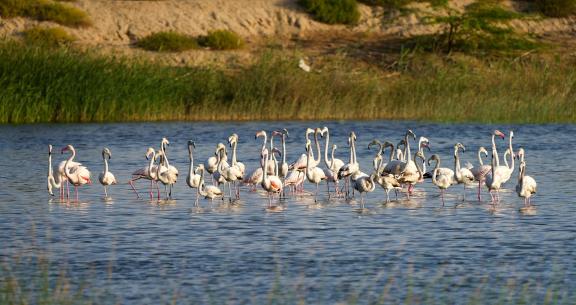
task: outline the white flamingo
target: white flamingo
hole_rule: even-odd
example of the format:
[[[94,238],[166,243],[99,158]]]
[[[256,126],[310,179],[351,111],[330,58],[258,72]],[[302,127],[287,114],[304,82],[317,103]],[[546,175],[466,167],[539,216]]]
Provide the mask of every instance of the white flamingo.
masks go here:
[[[328,127],[323,127],[320,132],[321,137],[326,138],[325,144],[324,155],[324,160],[325,164],[329,170],[330,169],[333,173],[338,173],[339,169],[343,166],[344,166],[344,162],[340,159],[334,158],[334,150],[337,149],[333,147],[331,157],[331,161],[328,157],[328,150],[330,138],[329,130]]]
[[[113,185],[118,183],[117,182],[115,177],[109,170],[108,161],[111,157],[111,152],[108,148],[104,148],[102,152],[102,156],[104,163],[104,170],[99,176],[99,182],[104,186],[105,198],[108,198],[107,190],[107,186]]]
[[[363,211],[364,207],[364,194],[370,192],[374,191],[376,183],[374,181],[377,176],[377,172],[373,172],[370,176],[364,176],[360,177],[354,181],[353,188],[360,193],[361,199],[361,208]]]
[[[188,176],[187,175],[186,181],[187,185],[191,188],[195,188],[196,190],[196,197],[195,204],[197,207],[198,203],[199,195],[199,191],[201,180],[202,179],[201,175],[196,173],[196,170],[194,170],[194,166],[193,151],[195,148],[195,142],[194,142],[190,140],[188,142],[189,160],[190,162]]]
[[[491,166],[489,165],[485,165],[483,162],[482,158],[482,154],[483,154],[487,157],[488,156],[488,152],[487,151],[484,147],[480,147],[478,151],[478,160],[479,164],[477,167],[473,167],[472,164],[468,163],[466,167],[470,170],[473,175],[475,180],[478,181],[478,192],[477,196],[479,201],[481,200],[481,185],[483,184],[485,177],[491,170]]]
[[[423,178],[417,167],[415,162],[412,158],[410,149],[410,145],[409,136],[412,136],[415,141],[416,137],[412,130],[408,130],[405,135],[405,154],[406,162],[403,168],[401,168],[401,172],[399,176],[398,181],[403,184],[408,184],[407,196],[409,198],[411,194],[416,183],[417,183]]]
[[[68,151],[72,152],[70,156],[67,160],[64,167],[65,174],[68,181],[74,186],[76,197],[76,201],[79,202],[78,195],[78,187],[87,184],[91,184],[92,182],[90,178],[91,172],[84,166],[69,167],[76,155],[76,151],[72,145],[68,145],[62,149],[62,153]]]
[[[256,185],[261,182],[263,174],[263,170],[261,166],[259,166],[251,173],[245,176],[243,183],[247,185],[252,185],[253,187],[253,191],[257,190],[256,189]],[[260,152],[260,161],[262,164],[263,160],[263,153],[266,148],[267,140],[267,135],[265,131],[261,130],[262,131],[258,131],[255,135],[255,139],[259,139],[257,138],[262,137],[264,138]]]
[[[48,193],[52,196],[54,196],[52,189],[55,188],[60,189],[60,199],[63,199],[63,193],[61,189],[62,183],[62,179],[60,175],[58,175],[58,181],[56,181],[53,175],[52,160],[52,149],[53,149],[52,145],[49,145],[48,156],[48,168],[47,183],[47,187]]]
[[[67,161],[68,160],[64,160],[59,163],[58,167],[59,181],[62,182],[66,181],[66,189],[65,191],[64,187],[60,187],[60,196],[62,200],[64,197],[64,193],[66,192],[68,199],[70,190],[69,186],[69,182],[65,173],[65,165]],[[72,161],[68,163],[69,168],[73,171],[78,167],[83,165],[81,163],[73,161]]]
[[[437,186],[440,189],[443,206],[445,205],[444,194],[445,190],[446,190],[451,186],[453,177],[443,174],[439,173],[440,162],[441,164],[440,158],[437,154],[433,154],[428,161],[428,165],[430,165],[430,162],[434,160],[436,163],[432,176],[432,180],[433,184]]]
[[[430,144],[428,138],[422,136],[419,138],[418,145],[418,151],[422,152],[423,156],[424,154],[424,150],[425,148],[428,149],[429,153],[431,151]],[[422,170],[425,174],[427,172],[426,167],[426,163],[425,159],[424,159],[421,165],[422,165]]]
[[[174,166],[170,165],[166,152],[166,146],[171,143],[164,137],[161,142],[161,149],[158,155],[161,159],[160,160],[158,175],[158,180],[163,183],[165,187],[165,191],[167,199],[172,198],[172,191],[173,185],[177,182],[178,174],[178,170]],[[169,191],[166,189],[169,188]]]
[[[145,167],[141,168],[137,170],[132,173],[132,178],[128,182],[136,194],[139,199],[140,197],[134,185],[134,182],[140,179],[150,180],[150,185],[149,192],[151,201],[153,197],[153,185],[156,185],[157,195],[158,200],[160,200],[160,191],[157,184],[158,178],[158,166],[154,164],[157,157],[155,150],[151,147],[149,147],[145,155],[146,159],[149,160],[149,165]]]
[[[326,166],[328,167],[328,168],[325,173],[327,178],[326,179],[327,183],[333,183],[335,188],[335,192],[336,196],[340,196],[339,183],[338,174],[339,169],[344,165],[340,166],[337,164],[335,164],[335,160],[340,160],[334,158],[334,153],[337,148],[337,144],[333,144],[332,147],[330,164]],[[329,192],[329,196],[330,198],[330,194]],[[325,160],[327,159],[326,157]]]
[[[245,173],[245,165],[241,162],[237,161],[237,147],[239,136],[235,133],[233,133],[228,139],[230,147],[231,147],[232,151],[232,155],[231,166],[237,167],[238,169],[242,174],[242,177]]]
[[[312,167],[311,164],[311,160],[313,157],[311,151],[311,144],[309,140],[306,144],[307,158],[306,172],[306,176],[309,182],[314,183],[316,186],[316,190],[315,194],[314,201],[317,202],[317,198],[319,186],[319,184],[322,180],[326,180],[326,176],[324,172],[321,168],[317,167]]]
[[[465,200],[466,190],[466,186],[474,182],[474,176],[472,172],[467,168],[463,168],[460,166],[459,149],[465,151],[465,147],[462,143],[457,143],[454,147],[454,157],[455,161],[454,166],[454,180],[459,184],[463,184],[464,191],[463,196],[463,201]]]
[[[280,136],[281,138],[282,149],[281,154],[282,158],[282,162],[279,167],[278,175],[283,179],[287,177],[289,170],[289,166],[287,162],[286,161],[286,145],[285,143],[286,139],[289,135],[288,130],[286,129],[281,130],[283,131],[275,131],[272,133],[272,137],[276,136]]]
[[[497,172],[501,173],[502,178],[502,182],[503,184],[507,182],[511,177],[513,173],[515,166],[514,159],[514,153],[513,149],[512,142],[514,135],[513,131],[510,131],[509,138],[509,148],[508,146],[509,153],[511,157],[511,161],[510,164],[508,164],[505,156],[503,157],[505,165],[503,166],[498,166],[496,170]]]
[[[397,190],[401,189],[401,185],[393,174],[382,173],[385,166],[383,159],[380,154],[377,167],[377,171],[378,175],[375,181],[383,188],[386,194],[387,198],[386,202],[390,202],[389,193],[392,189]],[[381,151],[382,149],[382,153],[386,147],[391,147],[390,160],[393,158],[394,151],[394,147],[392,143],[386,141],[382,146]],[[422,152],[419,152],[415,155],[420,156],[424,159]],[[418,166],[418,162],[416,165]]]
[[[519,197],[524,198],[524,205],[527,206],[531,205],[531,196],[537,192],[537,184],[534,178],[530,176],[525,175],[526,173],[526,164],[524,160],[524,149],[520,148],[518,152],[518,157],[520,160],[518,182],[516,186],[516,191]]]
[[[500,201],[499,195],[499,191],[501,187],[502,183],[502,178],[500,174],[496,171],[497,165],[497,156],[493,150],[491,164],[492,162],[491,170],[491,174],[487,175],[485,179],[485,183],[491,195],[493,204]],[[494,192],[497,192],[495,197]]]
[[[282,191],[283,187],[282,182],[278,176],[272,175],[268,175],[268,171],[263,170],[267,168],[269,160],[268,151],[266,148],[262,153],[264,161],[262,166],[263,174],[261,185],[263,189],[267,192],[269,201],[268,209],[274,209],[272,206],[272,198],[273,194],[278,194]]]
[[[203,164],[201,164],[197,167],[196,171],[200,171],[200,182],[199,186],[198,191],[202,197],[203,196],[205,199],[210,199],[212,204],[214,198],[218,198],[223,196],[223,192],[217,186],[213,185],[205,185],[204,179],[204,175],[205,169]]]
[[[224,188],[224,192],[225,190],[226,183],[228,184],[229,192],[229,201],[232,201],[232,184],[242,179],[242,174],[240,168],[237,166],[232,166],[224,167],[223,162],[221,161],[219,164],[217,171],[224,180],[225,181]],[[227,155],[225,145],[219,145],[217,152],[220,156],[221,160],[225,160]],[[236,199],[240,195],[236,192]]]
[[[355,147],[356,135],[352,130],[348,138],[349,148],[350,146],[349,162],[341,167],[338,172],[338,179],[340,180],[346,177],[345,184],[346,192],[346,196],[349,196],[350,176],[360,171],[359,165],[356,161],[355,156]]]

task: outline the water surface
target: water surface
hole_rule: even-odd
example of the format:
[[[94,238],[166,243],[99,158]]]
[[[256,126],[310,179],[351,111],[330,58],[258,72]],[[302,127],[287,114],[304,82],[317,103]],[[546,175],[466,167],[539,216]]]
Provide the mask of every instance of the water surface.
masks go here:
[[[0,154],[5,157],[0,178],[0,259],[23,279],[37,271],[38,266],[17,264],[15,258],[41,254],[47,256],[54,270],[65,270],[74,285],[87,281],[92,288],[87,294],[101,295],[123,304],[155,304],[171,302],[175,298],[178,303],[267,303],[277,297],[290,304],[302,300],[311,304],[331,304],[357,300],[361,304],[375,302],[380,298],[396,301],[432,299],[442,303],[467,303],[482,286],[482,295],[499,297],[503,294],[526,291],[540,304],[550,290],[565,294],[576,289],[576,188],[576,162],[569,154],[576,149],[576,127],[572,125],[534,125],[500,126],[464,124],[452,125],[403,122],[373,121],[369,122],[205,123],[164,123],[0,126]],[[433,153],[438,153],[449,167],[453,167],[452,148],[457,141],[468,147],[462,159],[477,164],[476,152],[480,145],[490,148],[490,131],[495,128],[515,131],[514,148],[525,147],[529,174],[538,180],[538,193],[533,200],[535,209],[522,211],[522,201],[512,190],[516,184],[517,169],[502,194],[502,202],[495,210],[486,202],[476,202],[473,189],[468,190],[468,201],[461,203],[462,189],[459,185],[448,190],[446,206],[442,207],[437,188],[429,182],[417,186],[417,195],[410,201],[402,200],[386,205],[384,192],[380,188],[366,197],[367,212],[359,213],[357,201],[327,200],[323,185],[318,207],[309,196],[286,199],[283,213],[267,213],[265,194],[242,189],[239,206],[201,201],[202,210],[194,209],[195,190],[189,189],[184,180],[188,169],[187,140],[196,141],[196,157],[203,162],[212,155],[217,142],[224,142],[233,131],[240,135],[239,158],[250,170],[258,164],[260,141],[254,139],[255,131],[262,129],[289,128],[287,158],[292,161],[304,152],[304,131],[306,127],[320,127],[325,125],[331,128],[331,141],[338,144],[337,157],[348,161],[347,134],[353,129],[358,136],[357,153],[363,169],[369,171],[373,153],[365,148],[373,138],[398,142],[407,128],[430,139]],[[147,164],[144,154],[148,146],[158,147],[162,136],[171,141],[168,151],[171,161],[181,172],[171,203],[137,199],[127,184],[131,172]],[[77,148],[77,159],[91,169],[95,184],[80,189],[81,203],[60,203],[46,193],[47,144],[53,144],[57,150],[69,143]],[[106,202],[96,176],[102,171],[101,149],[105,146],[112,150],[111,170],[122,183],[108,190],[114,200]],[[507,142],[499,140],[500,153],[505,150]],[[147,183],[139,182],[138,188],[145,191]],[[56,153],[54,163],[65,157]],[[307,183],[307,191],[315,189]]]

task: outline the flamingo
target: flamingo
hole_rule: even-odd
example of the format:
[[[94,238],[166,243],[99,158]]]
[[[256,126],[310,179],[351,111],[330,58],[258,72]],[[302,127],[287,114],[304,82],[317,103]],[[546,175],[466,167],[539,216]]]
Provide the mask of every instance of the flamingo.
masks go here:
[[[385,165],[381,156],[376,163],[380,163],[375,165],[378,175],[375,181],[383,188],[386,194],[387,198],[386,202],[390,202],[389,196],[389,192],[393,189],[398,190],[396,189],[401,189],[401,185],[393,174],[382,173]],[[394,147],[392,143],[386,141],[382,146],[381,151],[382,151],[387,147],[391,147],[390,158],[392,160],[394,152]],[[417,153],[417,156],[422,156],[423,160],[424,159],[422,152]]]
[[[253,187],[253,191],[257,190],[256,189],[256,185],[261,182],[263,174],[262,168],[259,166],[250,174],[245,177],[243,183],[247,185],[252,185]],[[261,130],[262,131],[258,131],[255,135],[255,139],[259,139],[257,138],[262,137],[264,138],[260,152],[261,162],[262,163],[263,158],[262,154],[265,149],[266,149],[267,139],[267,135],[265,131]]]
[[[500,174],[496,171],[497,165],[497,155],[493,152],[495,152],[493,149],[491,164],[492,162],[491,170],[491,174],[486,176],[485,183],[491,195],[492,199],[492,204],[494,204],[501,199],[499,199],[499,191],[501,187],[502,183],[502,178]],[[494,196],[493,192],[496,192],[496,196]]]
[[[340,168],[338,172],[338,179],[347,178],[345,181],[346,193],[347,197],[349,194],[350,176],[355,173],[359,171],[359,165],[356,161],[355,156],[355,152],[354,145],[355,147],[356,134],[352,131],[349,136],[348,141],[350,149],[349,162]]]
[[[58,175],[58,181],[56,181],[53,175],[52,160],[52,149],[53,149],[52,145],[49,145],[48,156],[48,168],[47,183],[47,187],[48,193],[52,196],[54,196],[52,189],[55,188],[60,189],[60,199],[63,199],[63,194],[61,190],[62,183],[62,179],[60,175]]]
[[[454,147],[454,157],[455,161],[454,166],[454,181],[459,184],[463,184],[464,189],[463,200],[465,202],[466,189],[466,185],[470,184],[474,182],[474,176],[472,172],[467,168],[461,168],[460,166],[459,149],[465,151],[465,147],[462,143],[457,143]]]
[[[331,182],[334,184],[336,196],[339,196],[340,192],[339,187],[338,170],[342,167],[337,164],[335,164],[335,160],[340,160],[334,158],[334,153],[337,148],[337,144],[333,144],[332,147],[331,154],[331,158],[330,165],[326,166],[329,167],[325,173],[327,177],[327,183]],[[329,196],[330,198],[330,192],[329,194],[328,192]],[[326,157],[325,160],[327,159]]]
[[[297,186],[302,185],[304,180],[306,179],[305,174],[303,171],[299,171],[295,169],[292,169],[287,176],[284,181],[284,187],[288,187],[292,188],[293,186],[293,193],[297,192],[296,191]]]
[[[272,194],[278,194],[282,191],[283,187],[282,182],[278,176],[272,175],[268,175],[268,171],[263,169],[267,168],[269,160],[268,151],[266,148],[262,153],[264,161],[262,165],[263,175],[261,183],[262,188],[268,193],[268,197],[269,201],[268,209],[274,209],[272,206]]]
[[[398,181],[403,184],[408,184],[408,188],[407,193],[409,199],[415,184],[419,182],[422,178],[417,166],[415,162],[411,158],[410,144],[409,140],[409,136],[412,136],[415,141],[416,137],[412,130],[408,130],[405,135],[405,152],[406,162],[401,170],[401,174],[399,176]]]
[[[243,176],[245,173],[245,165],[241,162],[237,161],[237,155],[236,150],[237,152],[237,147],[239,136],[235,133],[233,133],[229,138],[228,140],[229,144],[232,149],[232,158],[231,162],[232,162],[231,166],[233,166],[237,167],[242,174]]]
[[[502,177],[502,182],[503,184],[507,182],[511,177],[513,173],[515,166],[514,159],[514,153],[513,149],[512,142],[514,135],[513,131],[510,131],[509,136],[509,148],[508,146],[509,153],[511,157],[511,163],[509,164],[505,161],[507,161],[505,155],[503,158],[505,162],[505,166],[498,166],[496,170],[496,171],[501,173]]]
[[[328,150],[330,138],[329,130],[328,127],[323,127],[320,132],[321,137],[325,137],[326,139],[325,143],[324,156],[324,162],[328,169],[335,173],[338,173],[339,169],[343,166],[344,166],[344,162],[340,159],[334,158],[334,150],[337,149],[333,147],[331,157],[331,161],[328,157]]]
[[[67,198],[69,198],[69,191],[70,193],[69,186],[69,182],[66,175],[65,170],[65,165],[67,161],[68,160],[64,160],[59,163],[58,167],[59,181],[61,182],[66,181],[66,189],[65,191],[63,187],[60,187],[60,196],[62,200],[64,197],[64,192],[68,193],[67,194]],[[72,161],[70,163],[69,161],[69,166],[72,171],[74,171],[76,167],[82,166],[82,164],[78,162]]]
[[[194,166],[193,151],[195,147],[195,142],[190,140],[188,142],[189,159],[190,163],[189,168],[189,172],[187,177],[186,180],[187,185],[191,188],[196,188],[196,197],[195,204],[197,207],[198,203],[199,195],[200,182],[202,178],[200,174],[196,174],[196,170],[194,170]]]
[[[516,186],[516,191],[519,197],[524,198],[524,205],[527,206],[531,205],[531,196],[537,192],[537,184],[535,180],[530,176],[525,176],[526,168],[526,164],[524,161],[520,161],[519,170],[518,182]]]
[[[470,170],[473,175],[475,180],[478,181],[478,199],[480,202],[481,198],[481,186],[484,181],[485,177],[491,170],[491,166],[489,165],[484,165],[482,158],[482,154],[483,154],[488,157],[488,153],[487,151],[484,147],[480,147],[478,151],[478,158],[479,166],[475,167],[471,166],[473,165],[469,163],[468,162],[466,167]]]
[[[433,154],[428,161],[428,165],[430,165],[430,162],[434,160],[436,163],[432,176],[432,180],[433,184],[437,186],[440,189],[443,206],[445,205],[444,194],[445,190],[446,190],[451,186],[453,177],[443,174],[439,173],[440,162],[441,164],[440,158],[437,154]]]
[[[229,201],[232,202],[232,193],[231,188],[232,188],[231,184],[237,181],[242,179],[242,174],[239,166],[232,166],[224,167],[224,162],[222,161],[226,159],[226,149],[223,144],[219,145],[218,149],[215,153],[220,154],[220,160],[217,171],[224,180],[224,191],[227,182],[229,190]],[[236,199],[240,196],[236,191]]]
[[[223,192],[216,186],[214,185],[210,185],[206,186],[204,182],[204,175],[205,169],[203,164],[201,164],[197,167],[196,171],[200,171],[200,180],[199,184],[198,191],[200,194],[202,196],[206,199],[210,199],[212,204],[214,198],[218,198],[223,196]]]
[[[419,138],[418,145],[418,151],[422,152],[423,156],[424,154],[424,148],[428,149],[429,153],[431,151],[430,144],[428,138],[422,136]],[[427,172],[426,169],[426,165],[425,158],[422,163],[422,170],[425,174]]]
[[[272,133],[272,137],[277,136],[281,136],[282,150],[281,154],[282,158],[282,162],[279,167],[279,171],[278,175],[282,178],[284,179],[287,177],[289,170],[289,166],[287,162],[286,161],[286,148],[285,141],[289,134],[287,129],[283,129],[282,131],[275,131]]]
[[[364,176],[360,177],[354,181],[354,186],[353,184],[354,189],[360,193],[361,199],[361,208],[363,211],[364,207],[364,194],[370,192],[374,191],[376,183],[374,181],[378,174],[375,170],[370,176]]]
[[[324,172],[321,168],[317,167],[312,167],[310,162],[313,157],[311,153],[311,144],[309,140],[306,144],[307,157],[306,176],[309,182],[314,183],[316,186],[316,190],[315,194],[314,201],[317,202],[317,199],[319,183],[323,180],[326,180],[326,176]]]
[[[172,199],[172,191],[173,185],[177,182],[178,174],[178,170],[174,166],[170,165],[166,152],[166,146],[171,143],[164,137],[161,142],[161,149],[158,155],[161,158],[158,170],[158,180],[163,183],[165,187],[166,197]],[[167,189],[169,186],[169,192]]]
[[[91,184],[92,182],[90,178],[91,173],[86,167],[82,166],[70,167],[71,162],[76,157],[76,151],[72,145],[68,145],[62,149],[61,153],[68,151],[72,152],[70,156],[67,160],[64,167],[64,171],[67,179],[74,187],[76,196],[76,201],[79,202],[78,195],[78,187],[85,184]]]
[[[157,184],[158,178],[158,166],[153,164],[157,158],[157,155],[155,151],[152,147],[149,147],[145,155],[146,159],[149,160],[149,165],[145,167],[141,168],[137,170],[132,173],[132,178],[128,182],[136,194],[139,199],[140,197],[134,185],[134,182],[140,179],[150,180],[150,188],[149,190],[150,200],[152,200],[153,196],[152,188],[155,183],[157,191],[157,197],[160,201],[160,191]]]
[[[104,186],[105,198],[108,198],[107,190],[107,186],[117,184],[117,182],[115,176],[110,172],[109,171],[108,161],[111,157],[111,152],[108,148],[104,148],[102,152],[102,156],[104,163],[104,170],[99,176],[99,182]]]

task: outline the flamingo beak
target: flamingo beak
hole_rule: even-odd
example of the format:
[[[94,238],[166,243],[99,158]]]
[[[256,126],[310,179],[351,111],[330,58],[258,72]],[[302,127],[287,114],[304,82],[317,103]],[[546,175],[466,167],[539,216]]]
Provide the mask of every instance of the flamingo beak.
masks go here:
[[[61,154],[62,154],[67,151],[68,151],[68,147],[65,147],[61,149]]]

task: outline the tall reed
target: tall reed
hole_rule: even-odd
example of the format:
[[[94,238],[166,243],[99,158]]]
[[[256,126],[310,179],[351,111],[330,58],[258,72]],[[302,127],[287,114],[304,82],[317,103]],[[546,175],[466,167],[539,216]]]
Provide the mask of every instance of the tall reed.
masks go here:
[[[342,57],[327,57],[324,62],[313,65],[312,72],[308,73],[298,68],[298,57],[280,52],[265,52],[254,63],[236,71],[228,71],[213,67],[169,67],[139,59],[114,58],[68,49],[49,50],[15,43],[2,43],[0,50],[0,123],[78,122],[185,120],[303,120],[326,119],[406,119],[438,121],[511,122],[518,123],[575,122],[576,72],[571,68],[576,61],[568,57],[553,59],[538,56],[515,60],[504,58],[480,60],[466,56],[452,56],[447,59],[438,55],[420,54],[397,66],[396,71],[385,71]]]

